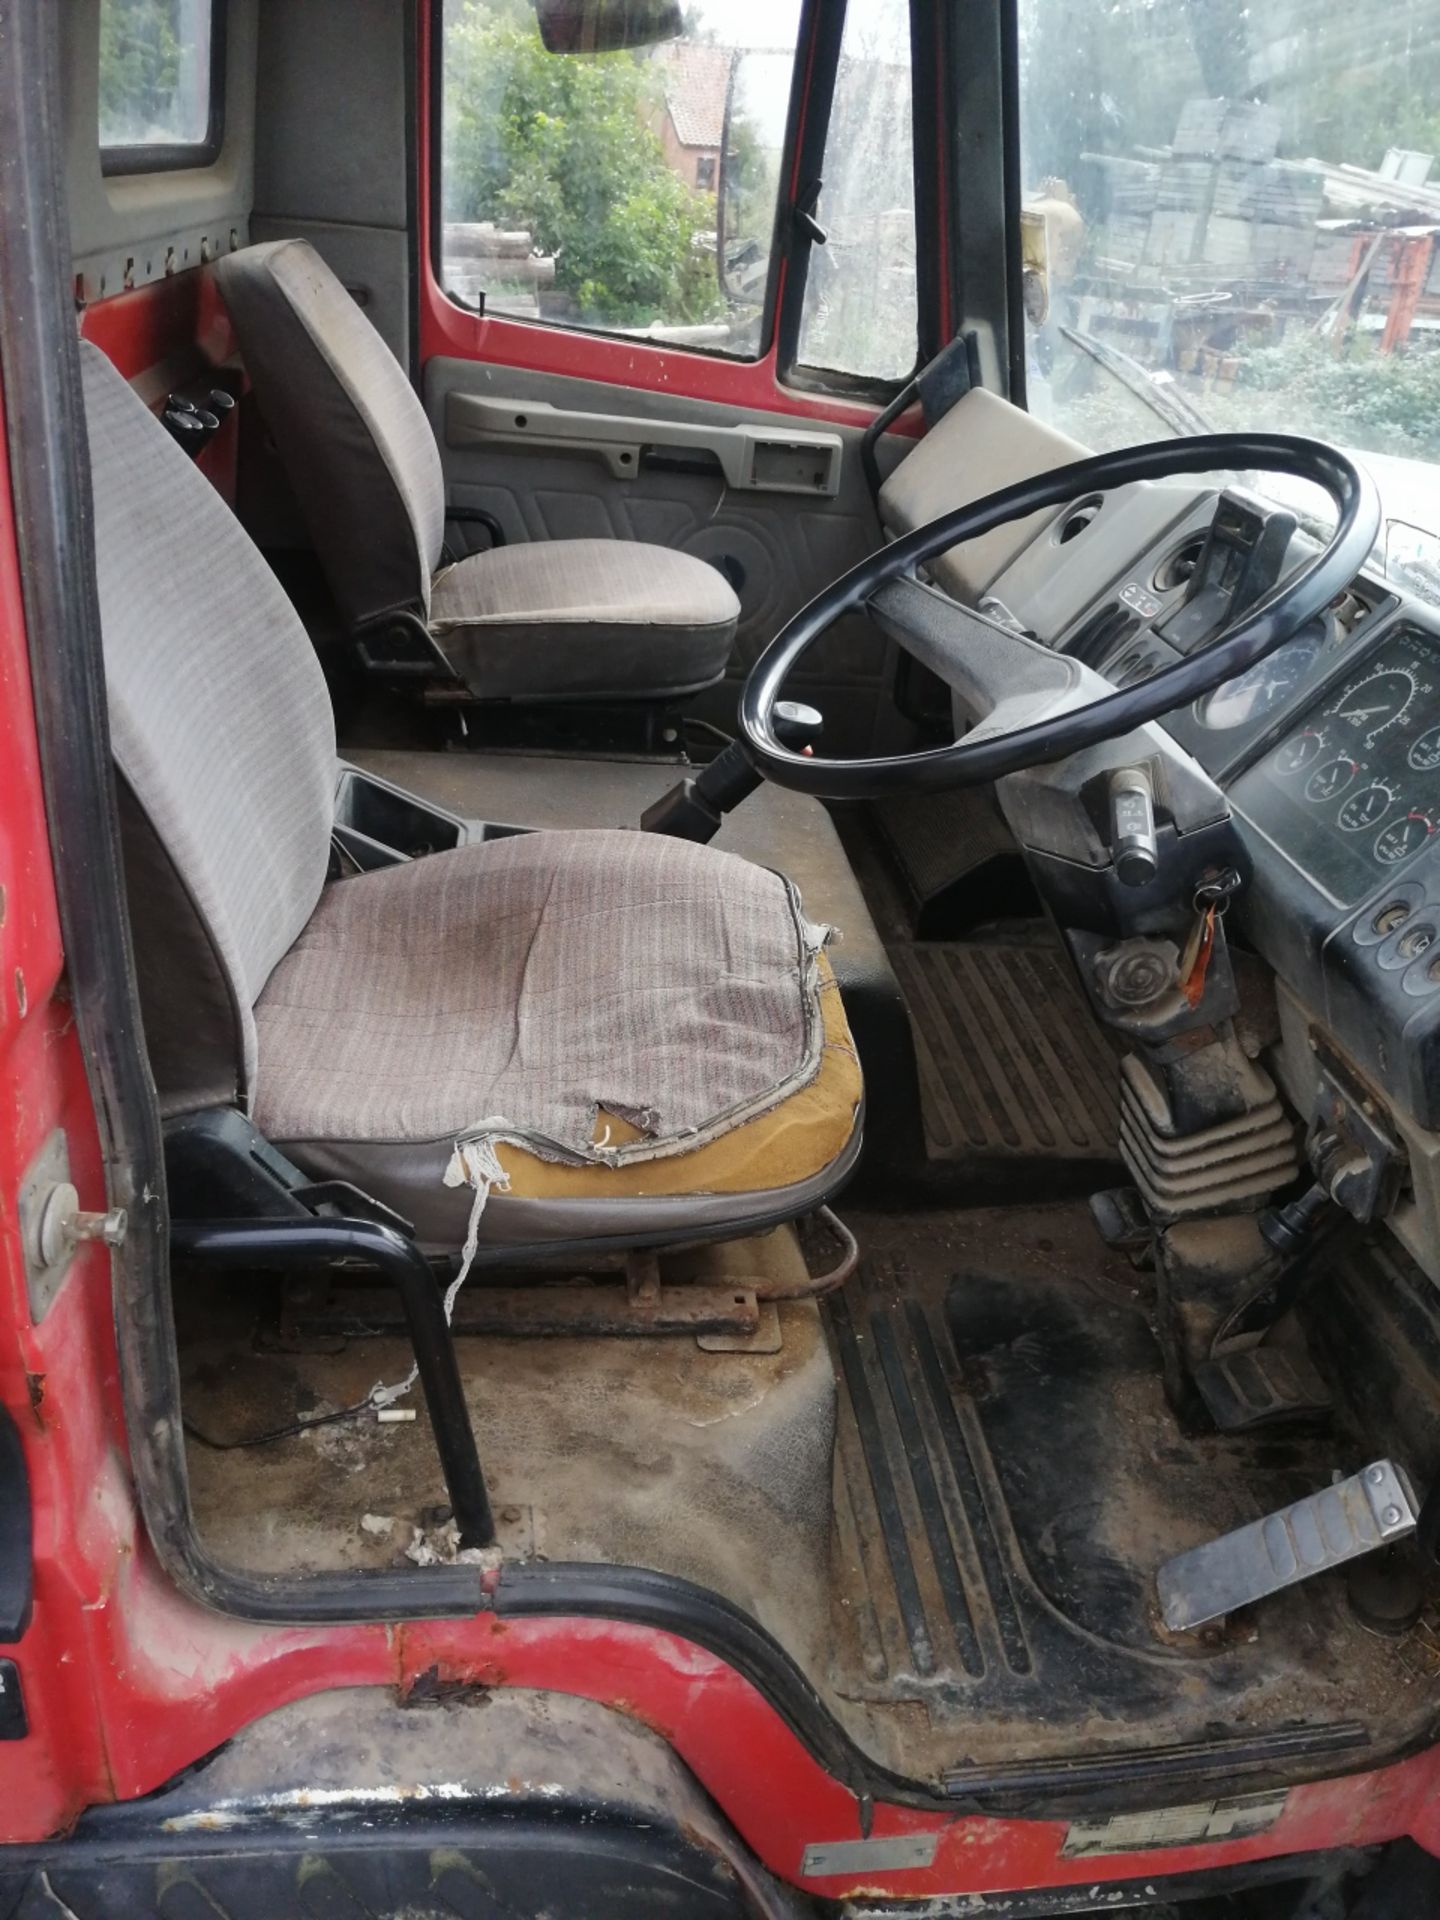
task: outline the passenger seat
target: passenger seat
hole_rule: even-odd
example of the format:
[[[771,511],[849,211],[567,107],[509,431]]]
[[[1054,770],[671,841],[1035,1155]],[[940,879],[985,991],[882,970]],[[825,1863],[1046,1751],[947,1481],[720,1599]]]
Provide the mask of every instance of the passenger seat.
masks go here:
[[[349,293],[308,241],[287,239],[241,249],[218,263],[215,271],[267,426],[290,476],[335,600],[367,666],[386,671],[452,674],[478,699],[523,702],[668,701],[712,685],[724,675],[740,611],[734,590],[719,571],[693,556],[655,545],[604,539],[541,541],[494,548],[441,568],[447,505],[440,457],[425,410],[389,349]]]

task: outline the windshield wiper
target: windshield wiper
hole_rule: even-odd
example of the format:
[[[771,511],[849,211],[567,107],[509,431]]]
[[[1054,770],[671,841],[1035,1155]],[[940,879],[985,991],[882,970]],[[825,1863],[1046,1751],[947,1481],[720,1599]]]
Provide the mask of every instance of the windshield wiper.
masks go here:
[[[1127,387],[1176,434],[1183,437],[1216,431],[1213,424],[1172,386],[1159,382],[1151,372],[1125,352],[1077,328],[1062,324],[1059,329],[1062,335]]]

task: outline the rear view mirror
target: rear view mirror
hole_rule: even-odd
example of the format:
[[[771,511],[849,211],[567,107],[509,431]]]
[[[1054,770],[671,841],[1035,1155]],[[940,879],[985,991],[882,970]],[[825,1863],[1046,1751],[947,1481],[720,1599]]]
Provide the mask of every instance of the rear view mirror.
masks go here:
[[[646,46],[678,37],[684,31],[679,0],[533,0],[540,37],[546,51],[553,53],[598,53]]]

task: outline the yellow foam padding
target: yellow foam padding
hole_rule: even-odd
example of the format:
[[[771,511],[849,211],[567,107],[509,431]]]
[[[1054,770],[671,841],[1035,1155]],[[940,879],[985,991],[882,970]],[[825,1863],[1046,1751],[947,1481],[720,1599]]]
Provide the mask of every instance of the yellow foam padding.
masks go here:
[[[824,1032],[820,1064],[814,1079],[771,1109],[692,1151],[618,1167],[599,1165],[573,1166],[546,1161],[511,1143],[499,1143],[496,1154],[509,1179],[509,1193],[516,1198],[637,1198],[700,1193],[761,1192],[797,1184],[819,1173],[839,1157],[853,1132],[862,1089],[859,1061],[834,977],[823,953],[819,958],[819,990]],[[596,1137],[614,1144],[644,1137],[630,1123],[603,1113],[597,1118]]]

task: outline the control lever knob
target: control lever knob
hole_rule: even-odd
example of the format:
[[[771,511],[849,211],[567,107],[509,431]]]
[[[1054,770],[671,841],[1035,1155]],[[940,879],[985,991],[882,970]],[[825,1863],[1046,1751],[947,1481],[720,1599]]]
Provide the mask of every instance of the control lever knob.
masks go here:
[[[202,449],[208,436],[204,422],[198,412],[192,408],[171,407],[167,406],[161,417],[164,426],[174,440],[179,444],[193,457]]]
[[[1112,775],[1109,788],[1110,818],[1110,843],[1115,873],[1123,885],[1142,888],[1156,877],[1159,865],[1153,791],[1148,773],[1140,766],[1120,770]]]

